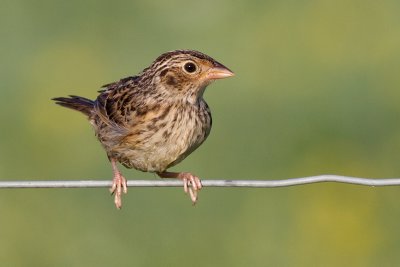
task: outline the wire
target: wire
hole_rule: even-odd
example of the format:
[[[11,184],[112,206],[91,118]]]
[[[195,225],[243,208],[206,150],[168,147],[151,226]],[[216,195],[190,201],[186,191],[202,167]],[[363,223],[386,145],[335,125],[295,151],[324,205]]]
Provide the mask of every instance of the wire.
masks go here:
[[[288,179],[278,180],[202,180],[202,185],[205,187],[243,187],[264,188],[283,187],[326,182],[331,182],[371,186],[393,186],[400,185],[400,178],[377,179],[353,177],[333,175],[320,175],[318,176],[314,176]],[[90,180],[44,181],[20,180],[18,181],[0,181],[0,188],[84,188],[89,188],[110,187],[112,183],[111,181],[101,180]],[[183,185],[182,181],[178,180],[162,179],[164,180],[132,180],[128,181],[128,187],[177,187]]]

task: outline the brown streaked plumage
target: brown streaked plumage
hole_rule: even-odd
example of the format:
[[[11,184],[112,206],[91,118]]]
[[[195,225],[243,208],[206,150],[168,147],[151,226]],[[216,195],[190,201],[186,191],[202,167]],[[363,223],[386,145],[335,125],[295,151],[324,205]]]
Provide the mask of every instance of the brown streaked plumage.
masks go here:
[[[161,178],[176,178],[184,180],[184,190],[189,193],[194,204],[197,199],[197,193],[202,186],[199,178],[187,172],[175,173],[166,170],[179,163],[204,142],[210,132],[212,122],[210,110],[203,98],[204,89],[214,80],[229,77],[235,75],[230,70],[207,55],[193,50],[175,50],[161,55],[148,67],[143,70],[139,75],[125,78],[118,81],[104,86],[96,100],[93,101],[79,96],[62,97],[54,98],[57,104],[79,111],[86,115],[94,128],[97,137],[106,151],[111,162],[114,174],[113,185],[110,191],[116,195],[114,201],[117,208],[122,207],[121,194],[127,192],[127,186],[126,179],[122,176],[117,167],[117,161],[128,168],[134,168],[141,171],[157,173]]]

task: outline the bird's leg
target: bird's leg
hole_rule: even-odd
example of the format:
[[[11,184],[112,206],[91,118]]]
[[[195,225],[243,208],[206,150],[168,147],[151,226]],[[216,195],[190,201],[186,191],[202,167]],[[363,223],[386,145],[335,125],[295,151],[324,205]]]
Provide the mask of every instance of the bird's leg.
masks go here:
[[[184,192],[189,194],[193,204],[195,204],[197,200],[197,195],[199,190],[201,190],[202,186],[201,181],[198,177],[191,174],[192,173],[184,172],[179,173],[173,172],[169,172],[163,171],[165,172],[157,172],[158,176],[162,178],[175,178],[183,180],[184,186]]]
[[[114,174],[112,187],[110,189],[111,194],[115,194],[114,198],[114,202],[117,209],[120,209],[122,206],[122,201],[121,197],[122,193],[127,193],[127,182],[118,169],[116,160],[113,158],[111,158],[111,162],[113,171]]]

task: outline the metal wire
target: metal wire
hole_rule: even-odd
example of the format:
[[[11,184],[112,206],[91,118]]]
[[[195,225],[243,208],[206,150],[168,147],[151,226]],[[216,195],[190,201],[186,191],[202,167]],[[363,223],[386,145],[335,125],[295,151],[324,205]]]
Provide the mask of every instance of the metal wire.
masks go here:
[[[284,187],[326,182],[331,182],[371,186],[393,186],[400,185],[400,178],[377,179],[375,178],[365,178],[331,175],[320,175],[316,176],[277,180],[202,180],[202,185],[205,187],[244,187],[263,188]],[[110,187],[112,183],[110,180],[90,180],[46,181],[21,180],[17,181],[0,181],[0,188],[74,188],[89,188]],[[162,179],[164,180],[132,180],[128,181],[128,187],[179,187],[183,185],[182,181],[178,180]]]

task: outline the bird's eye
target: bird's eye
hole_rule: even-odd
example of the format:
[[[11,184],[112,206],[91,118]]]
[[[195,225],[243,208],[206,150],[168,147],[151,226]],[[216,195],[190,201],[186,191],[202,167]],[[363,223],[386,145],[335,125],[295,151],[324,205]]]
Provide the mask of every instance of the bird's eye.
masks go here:
[[[197,70],[197,66],[192,62],[189,62],[184,65],[184,70],[189,73],[193,73]]]

